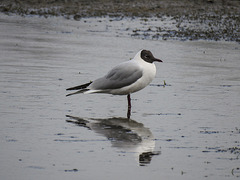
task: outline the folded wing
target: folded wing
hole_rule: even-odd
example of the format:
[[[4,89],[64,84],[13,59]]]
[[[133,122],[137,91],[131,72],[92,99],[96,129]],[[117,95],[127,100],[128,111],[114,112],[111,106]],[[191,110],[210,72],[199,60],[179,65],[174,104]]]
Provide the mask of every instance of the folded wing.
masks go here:
[[[126,62],[119,65],[114,68],[105,76],[94,81],[93,82],[89,87],[89,89],[96,90],[118,89],[132,84],[142,77],[143,73],[141,68],[136,64],[134,63]]]

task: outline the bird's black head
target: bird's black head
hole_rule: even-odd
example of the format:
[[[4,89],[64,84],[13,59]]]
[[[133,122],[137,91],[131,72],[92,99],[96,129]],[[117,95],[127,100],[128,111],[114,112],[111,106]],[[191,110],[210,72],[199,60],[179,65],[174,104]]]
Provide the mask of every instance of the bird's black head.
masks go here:
[[[146,50],[142,50],[140,55],[143,60],[149,63],[153,63],[155,61],[162,62],[162,60],[155,58],[150,51]]]

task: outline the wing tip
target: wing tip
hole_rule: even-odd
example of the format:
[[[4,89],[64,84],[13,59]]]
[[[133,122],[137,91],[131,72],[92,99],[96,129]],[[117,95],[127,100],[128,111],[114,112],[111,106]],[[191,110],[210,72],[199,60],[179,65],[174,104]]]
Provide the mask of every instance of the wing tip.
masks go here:
[[[91,80],[89,83],[84,84],[77,86],[71,87],[66,89],[67,91],[71,90],[75,90],[84,89],[88,87],[92,82]]]
[[[73,93],[67,94],[66,97],[77,94],[82,93],[83,93],[89,90],[90,89],[82,89],[78,91]]]

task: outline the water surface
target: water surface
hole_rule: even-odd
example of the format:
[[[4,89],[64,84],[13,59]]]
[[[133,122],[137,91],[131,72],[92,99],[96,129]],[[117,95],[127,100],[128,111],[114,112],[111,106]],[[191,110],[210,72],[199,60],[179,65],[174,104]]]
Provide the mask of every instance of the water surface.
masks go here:
[[[235,179],[240,176],[239,164],[240,144],[240,128],[239,124],[240,106],[240,61],[239,44],[228,42],[196,41],[158,41],[135,39],[119,28],[106,29],[106,22],[98,23],[99,19],[89,18],[79,21],[66,20],[60,17],[56,18],[50,18],[7,16],[1,14],[0,19],[0,55],[0,112],[1,124],[0,129],[1,139],[0,156],[1,160],[0,169],[1,179],[97,179],[226,179]],[[72,86],[87,82],[105,74],[109,69],[119,63],[130,59],[142,48],[151,50],[155,57],[162,59],[164,63],[157,63],[157,75],[152,84],[143,90],[132,95],[132,113],[131,120],[126,119],[127,107],[127,100],[125,96],[118,96],[94,94],[65,97],[66,93],[65,89]]]

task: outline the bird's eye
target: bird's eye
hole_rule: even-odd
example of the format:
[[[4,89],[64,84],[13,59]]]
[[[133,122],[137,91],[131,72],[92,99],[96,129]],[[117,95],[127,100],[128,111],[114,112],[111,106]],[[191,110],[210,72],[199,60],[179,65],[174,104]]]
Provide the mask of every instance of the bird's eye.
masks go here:
[[[149,58],[148,54],[147,56],[146,54],[145,58]]]

